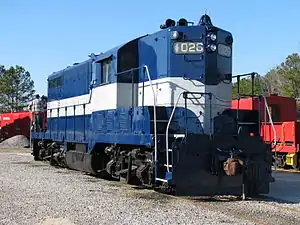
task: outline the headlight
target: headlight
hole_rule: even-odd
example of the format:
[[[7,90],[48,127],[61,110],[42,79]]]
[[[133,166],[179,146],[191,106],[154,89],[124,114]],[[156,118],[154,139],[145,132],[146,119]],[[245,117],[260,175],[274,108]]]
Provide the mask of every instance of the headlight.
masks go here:
[[[179,38],[180,37],[180,33],[177,31],[172,31],[171,34],[171,39],[173,39],[174,40]]]
[[[212,41],[215,41],[217,38],[216,34],[212,33],[209,33],[208,36]]]
[[[215,52],[217,48],[216,46],[217,45],[212,44],[208,45],[208,49],[212,52]]]

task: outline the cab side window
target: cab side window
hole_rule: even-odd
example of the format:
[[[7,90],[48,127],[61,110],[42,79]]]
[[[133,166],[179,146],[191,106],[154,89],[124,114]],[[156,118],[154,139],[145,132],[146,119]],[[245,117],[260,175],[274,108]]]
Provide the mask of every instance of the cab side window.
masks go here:
[[[17,120],[14,122],[15,130],[20,130],[19,120]]]
[[[49,80],[48,85],[49,88],[57,88],[62,86],[63,84],[63,80],[61,76],[59,77],[58,77],[52,80]]]
[[[101,66],[101,78],[100,80],[101,84],[109,83],[109,78],[111,71],[111,61],[113,61],[109,58],[110,59],[106,59],[102,61]]]
[[[280,122],[280,109],[279,105],[275,104],[271,104],[273,105],[269,105],[269,111],[270,109],[271,117],[273,122]]]

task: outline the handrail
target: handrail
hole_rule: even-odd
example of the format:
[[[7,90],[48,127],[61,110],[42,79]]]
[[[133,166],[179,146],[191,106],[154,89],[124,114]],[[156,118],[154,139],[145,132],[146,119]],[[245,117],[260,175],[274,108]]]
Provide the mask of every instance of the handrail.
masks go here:
[[[89,100],[87,102],[75,104],[66,106],[60,106],[51,108],[47,108],[47,112],[49,109],[49,111],[51,110],[63,108],[67,107],[71,107],[83,105],[90,104],[91,102],[92,95],[93,91],[93,88],[91,88],[89,94]],[[56,100],[59,102],[57,103],[60,103],[60,99]]]
[[[259,75],[258,74],[257,72],[254,72],[250,73],[233,76],[231,77],[233,78],[237,78],[238,94],[238,106],[237,117],[238,119],[239,103],[240,96],[243,96],[239,92],[239,87],[240,77],[249,76],[251,75],[252,85],[252,94],[250,95],[244,95],[244,96],[257,97],[262,97],[264,100],[265,112],[264,110],[265,124],[266,122],[266,110],[267,112],[269,117],[270,123],[272,127],[274,134],[274,144],[276,147],[277,143],[277,136],[275,127],[271,117],[271,114],[268,107],[267,101],[265,96],[261,95],[258,96],[254,94],[254,83],[255,75]],[[277,151],[275,146],[275,160],[277,164]],[[262,86],[261,89],[261,93],[263,93],[264,92]],[[265,130],[264,128],[264,132],[265,134]],[[259,104],[260,106],[260,101]],[[260,119],[259,122],[260,124]],[[260,129],[261,131],[261,128]]]
[[[90,85],[90,86],[89,99],[87,102],[75,104],[74,105],[66,106],[65,107],[71,107],[82,105],[89,104],[91,103],[92,93],[93,88],[93,84]],[[133,70],[137,70],[144,67],[136,67],[138,68],[134,68],[124,71],[120,72],[115,74],[115,76],[124,74],[130,72],[135,71]],[[48,110],[56,109],[65,108],[60,106],[56,107],[55,107],[47,109]],[[95,81],[96,80],[92,80],[91,83]],[[60,100],[61,99],[56,100],[59,102]]]
[[[61,107],[60,104],[60,100],[62,99],[54,99],[58,101],[58,107],[48,108],[47,106],[47,112],[54,109],[58,109],[67,107],[71,107],[83,105],[89,104],[91,103],[92,95],[94,86],[94,82],[97,80],[92,80],[90,84],[89,92],[88,95],[89,93],[89,98],[88,102],[80,103],[72,105]],[[92,65],[94,63],[93,61]],[[93,65],[90,66],[93,67]],[[93,70],[92,73],[93,75]]]
[[[232,78],[243,77],[252,75],[250,76],[252,76],[258,73],[254,72],[249,72],[251,73],[240,74],[232,76]]]
[[[194,94],[209,95],[210,97],[210,129],[212,129],[212,125],[211,116],[212,112],[211,103],[211,98],[212,94],[211,93],[201,92],[190,92],[184,91],[179,94],[176,102],[174,106],[169,119],[168,122],[166,129],[166,162],[167,172],[170,172],[169,165],[169,147],[168,143],[169,135],[169,127],[174,115],[176,109],[181,95],[188,94]]]
[[[266,108],[269,117],[270,123],[274,133],[274,138],[276,143],[277,138],[277,134],[276,131],[272,118],[270,111],[268,107],[267,101],[265,96],[262,96],[264,100],[265,110]]]
[[[156,95],[152,82],[148,67],[147,65],[145,65],[138,67],[134,68],[114,74],[117,76],[120,75],[137,70],[141,69],[142,68],[146,71],[148,80],[150,83],[151,88],[153,93],[154,103],[153,107],[154,109],[153,115],[154,123],[154,151],[155,173],[155,179],[157,176],[157,151],[158,153],[157,144],[157,123],[156,110],[156,106],[157,102]],[[144,92],[143,94],[143,100],[144,98]],[[133,74],[130,75],[133,76]],[[145,77],[144,75],[143,79]],[[144,84],[144,79],[143,82]]]
[[[149,82],[150,82],[150,85],[153,93],[154,103],[154,107],[153,105],[154,111],[154,137],[155,141],[154,145],[155,150],[154,154],[155,168],[155,179],[157,176],[157,128],[156,123],[157,125],[156,112],[156,94],[154,89],[153,86],[149,71],[148,67],[149,66],[145,65],[142,67],[146,70]],[[144,99],[144,96],[143,97]]]
[[[270,111],[268,107],[267,101],[265,96],[262,96],[264,100],[265,109],[267,110],[268,115],[270,123],[274,133],[274,138],[275,154],[275,159],[277,162],[277,152],[276,148],[277,142],[277,135],[276,131],[272,118]]]
[[[181,96],[185,92],[182,92],[178,97],[175,105],[174,106],[169,119],[166,129],[166,160],[167,172],[170,172],[169,167],[169,153],[168,148],[169,150],[168,144],[169,138],[168,136],[169,128],[171,121],[173,118],[174,112],[175,114],[175,110],[177,107],[178,103]]]

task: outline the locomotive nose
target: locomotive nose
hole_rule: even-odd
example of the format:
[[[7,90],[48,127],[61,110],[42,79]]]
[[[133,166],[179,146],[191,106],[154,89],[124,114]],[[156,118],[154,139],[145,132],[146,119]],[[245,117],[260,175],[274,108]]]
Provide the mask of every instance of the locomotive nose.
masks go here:
[[[269,189],[269,184],[273,179],[269,170],[270,164],[262,160],[255,160],[251,159],[252,153],[263,159],[264,153],[264,144],[260,141],[259,137],[243,136],[236,139],[231,137],[220,136],[216,136],[211,139],[207,136],[194,134],[188,136],[185,143],[174,154],[176,161],[173,174],[176,188],[176,195],[196,195],[200,196],[207,195],[222,195],[228,193],[233,195],[250,196],[256,193],[268,193]],[[225,146],[222,148],[217,146]]]

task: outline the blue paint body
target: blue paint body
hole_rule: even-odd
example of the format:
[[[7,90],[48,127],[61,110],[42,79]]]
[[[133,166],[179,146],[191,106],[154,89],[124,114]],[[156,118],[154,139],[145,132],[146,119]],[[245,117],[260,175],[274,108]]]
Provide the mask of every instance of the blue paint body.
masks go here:
[[[137,107],[135,108],[122,108],[115,110],[106,110],[94,112],[90,115],[73,116],[49,118],[48,121],[48,130],[43,133],[32,133],[32,138],[37,139],[49,139],[61,142],[83,143],[88,144],[89,152],[93,150],[94,145],[97,143],[124,144],[129,145],[146,146],[151,147],[153,144],[153,128],[151,126],[153,118],[148,107]],[[203,128],[196,116],[192,112],[181,107],[176,109],[170,128],[170,133],[183,133],[187,127],[189,133],[203,133]],[[160,111],[165,110],[166,115],[158,114],[158,119],[162,118],[163,116],[169,118],[173,107],[161,107]],[[162,129],[158,129],[158,134],[165,135],[165,123]],[[186,121],[184,116],[187,111],[187,117],[193,117]]]
[[[92,60],[88,60],[76,65],[71,66],[62,71],[60,71],[49,76],[48,81],[48,97],[49,101],[68,98],[83,95],[89,93],[89,88],[92,77],[91,78],[92,64]],[[61,85],[59,85],[54,88],[50,88],[51,82],[52,81],[57,83],[57,81],[60,77],[61,81]]]
[[[129,69],[142,68],[144,64],[148,66],[152,81],[167,77],[179,77],[199,81],[206,85],[217,85],[225,74],[231,74],[231,57],[222,57],[216,52],[209,53],[205,51],[200,54],[174,54],[173,47],[176,41],[171,39],[171,31],[177,31],[185,33],[185,41],[193,41],[202,42],[207,45],[205,26],[175,26],[167,29],[163,29],[153,34],[140,37],[125,44],[117,47],[99,55],[93,55],[88,60],[52,74],[48,77],[48,101],[55,101],[87,94],[94,88],[108,84],[102,82],[103,78],[102,66],[105,60],[110,59],[110,67],[108,79],[108,83],[124,82],[131,83],[134,78],[134,83],[148,81],[143,70],[139,69],[136,77],[124,72]],[[44,133],[32,133],[32,139],[43,139],[69,143],[83,143],[87,145],[88,152],[92,152],[96,143],[119,144],[153,147],[154,134],[153,127],[153,113],[150,107],[130,107],[110,110],[96,111],[88,115],[48,118],[48,130]],[[203,128],[198,119],[190,110],[183,108],[177,108],[168,133],[203,133]],[[168,121],[173,107],[161,107],[162,115],[158,114],[157,119]],[[217,42],[225,44],[225,39],[232,35],[228,32],[218,28]],[[166,123],[158,124],[159,134],[164,136]],[[165,179],[172,179],[172,173],[167,173]],[[186,116],[191,118],[185,120]]]

